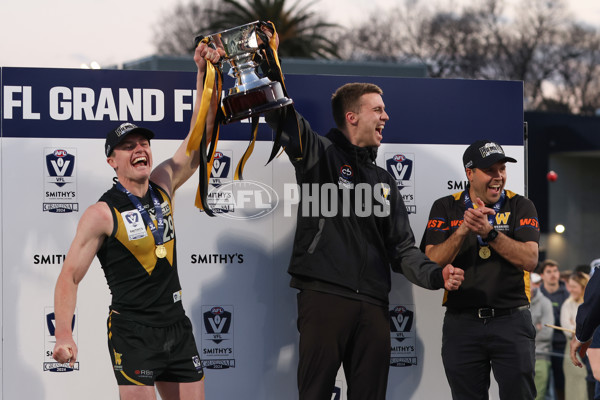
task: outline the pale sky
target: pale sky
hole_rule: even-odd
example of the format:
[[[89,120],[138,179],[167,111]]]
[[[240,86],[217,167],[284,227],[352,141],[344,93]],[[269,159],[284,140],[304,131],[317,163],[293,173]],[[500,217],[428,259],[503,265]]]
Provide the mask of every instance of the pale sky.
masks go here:
[[[79,68],[81,64],[90,64],[93,60],[101,65],[115,65],[153,55],[154,27],[165,12],[173,9],[175,5],[189,0],[1,0],[0,5],[0,66],[23,67],[50,67]],[[327,20],[348,25],[377,9],[383,10],[402,0],[317,0],[315,8],[331,16]],[[569,0],[568,5],[578,21],[585,22],[600,29],[600,0]],[[459,2],[467,0],[454,0]]]

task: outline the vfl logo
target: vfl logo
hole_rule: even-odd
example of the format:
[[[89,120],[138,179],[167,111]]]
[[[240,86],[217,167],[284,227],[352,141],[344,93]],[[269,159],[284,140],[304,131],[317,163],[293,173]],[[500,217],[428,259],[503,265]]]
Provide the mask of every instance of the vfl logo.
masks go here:
[[[401,193],[402,199],[406,207],[408,214],[416,214],[417,211],[414,172],[415,164],[415,155],[411,153],[401,154],[403,153],[385,153],[385,167],[387,171],[394,179],[398,188]]]
[[[222,185],[221,179],[228,178],[231,164],[231,158],[225,155],[221,152],[217,151],[214,156],[213,165],[211,170],[210,181],[211,185],[217,188]]]
[[[139,215],[137,212],[133,211],[126,213],[125,216],[126,221],[130,224],[135,225],[139,222]]]
[[[218,343],[222,342],[222,334],[228,333],[230,328],[232,316],[231,312],[226,311],[223,307],[214,307],[209,311],[205,312],[203,316],[204,324],[207,333],[213,335],[213,342]]]
[[[53,311],[52,313],[48,313],[46,316],[46,322],[48,330],[50,336],[55,336],[55,314]],[[72,324],[71,328],[73,332],[75,325],[75,315],[73,315]]]
[[[398,183],[398,188],[401,189],[405,187],[402,181],[408,181],[412,178],[413,165],[413,161],[402,154],[396,154],[391,158],[386,161],[386,166],[388,171],[394,178]]]
[[[61,372],[71,372],[80,370],[79,365],[79,361],[74,362],[72,366],[68,363],[60,363],[53,359],[54,348],[56,344],[56,338],[55,334],[56,330],[55,313],[52,307],[45,307],[45,317],[46,333],[45,337],[43,371],[63,373]],[[73,333],[73,340],[77,341],[76,327],[75,324],[76,318],[74,313],[71,324],[71,330]]]
[[[127,211],[121,212],[121,217],[123,221],[125,230],[127,232],[128,238],[131,241],[140,239],[149,236],[145,225],[143,222],[141,215],[137,210],[129,210]],[[171,217],[169,216],[165,218],[165,233],[167,233],[167,225],[166,220]]]
[[[200,359],[198,355],[196,355],[192,357],[193,364],[196,369],[202,368],[201,367],[201,363]]]
[[[405,338],[404,333],[411,331],[414,318],[414,313],[410,310],[403,306],[397,306],[392,310],[390,310],[390,329],[393,334],[394,332],[394,338],[400,342],[402,342]]]
[[[71,177],[74,169],[75,159],[75,155],[68,154],[66,150],[58,149],[51,154],[46,155],[46,165],[49,175],[55,179],[54,183],[58,186],[61,187],[66,184],[65,177]]]

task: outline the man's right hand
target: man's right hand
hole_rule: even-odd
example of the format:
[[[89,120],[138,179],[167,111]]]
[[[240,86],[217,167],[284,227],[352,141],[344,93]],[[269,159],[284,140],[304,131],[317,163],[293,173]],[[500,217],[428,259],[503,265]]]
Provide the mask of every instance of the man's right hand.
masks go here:
[[[73,367],[77,359],[77,347],[72,338],[69,340],[57,340],[53,352],[53,357],[57,362],[62,363],[69,363],[70,366]]]
[[[443,268],[442,273],[444,280],[444,286],[446,290],[453,291],[458,289],[464,280],[464,270],[460,269],[449,264]]]
[[[263,24],[260,28],[262,32],[264,32],[267,36],[270,41],[272,37],[274,33],[275,32],[272,32],[270,28],[264,25]],[[278,49],[279,45],[279,38],[277,34],[276,34],[275,40],[276,38],[276,49]]]
[[[225,54],[224,50],[220,48],[218,49],[214,49],[203,42],[200,42],[196,48],[194,56],[194,60],[198,68],[203,71],[205,70],[207,60],[215,64],[219,61],[220,57]]]

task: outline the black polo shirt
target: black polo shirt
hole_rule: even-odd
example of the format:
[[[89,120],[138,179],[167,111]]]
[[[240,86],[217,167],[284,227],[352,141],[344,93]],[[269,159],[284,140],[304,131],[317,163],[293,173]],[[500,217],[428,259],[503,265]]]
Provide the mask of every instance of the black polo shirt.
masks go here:
[[[501,256],[490,246],[491,256],[485,260],[478,255],[480,246],[476,234],[470,234],[464,241],[461,248],[452,265],[465,270],[465,278],[459,290],[445,293],[443,304],[452,309],[469,309],[486,307],[495,308],[513,308],[529,304],[530,300],[529,281],[529,273],[513,265]],[[525,242],[530,241],[539,242],[539,225],[537,212],[533,203],[528,199],[506,189],[506,199],[494,219],[494,226],[496,230],[518,241]],[[421,247],[443,243],[462,223],[466,209],[465,202],[465,191],[437,199],[432,207]]]

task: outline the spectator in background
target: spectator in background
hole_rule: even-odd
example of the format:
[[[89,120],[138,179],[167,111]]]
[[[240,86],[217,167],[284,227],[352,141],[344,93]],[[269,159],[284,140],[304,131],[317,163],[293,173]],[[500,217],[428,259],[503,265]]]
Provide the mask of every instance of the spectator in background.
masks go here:
[[[583,265],[579,265],[575,267],[574,272],[582,272],[589,275],[591,270],[591,269],[590,265],[584,264]]]
[[[558,263],[553,260],[547,259],[541,263],[540,272],[542,280],[542,284],[540,290],[552,303],[554,315],[554,325],[560,325],[560,310],[564,302],[569,296],[565,283],[560,280],[560,273]],[[564,400],[564,390],[563,355],[565,351],[566,343],[566,339],[563,333],[556,329],[553,334],[552,347],[552,352],[556,354],[551,357],[552,378],[556,400]]]
[[[554,317],[552,304],[550,300],[542,294],[539,289],[541,284],[541,278],[539,274],[535,273],[530,273],[531,283],[531,308],[532,322],[535,327],[536,331],[535,345],[536,349],[535,366],[535,384],[537,392],[536,400],[544,400],[546,396],[551,364],[550,359],[550,353],[552,349],[552,343],[553,329],[545,325],[554,323]]]
[[[568,283],[569,279],[573,273],[575,271],[569,270],[562,270],[564,271],[560,271],[560,280],[565,283],[566,286]],[[567,290],[568,290],[568,286],[567,286]]]
[[[600,382],[596,380],[591,364],[592,357],[596,357],[596,369],[600,368],[600,351],[597,346],[600,346],[600,329],[599,332],[595,333],[593,338],[593,342],[588,351],[587,356],[583,359],[587,374],[586,380],[589,400],[600,400]],[[600,259],[595,259],[588,265],[580,265],[575,268],[575,271],[583,272],[589,275],[590,280],[596,268],[600,266]],[[586,287],[587,290],[591,290],[590,281]]]
[[[560,319],[560,324],[562,328],[570,330],[572,332],[562,331],[567,340],[571,341],[576,325],[575,321],[579,305],[583,303],[583,298],[586,286],[589,280],[589,276],[581,272],[575,272],[570,277],[568,281],[567,286],[570,296],[563,304],[561,308]],[[565,400],[588,400],[587,387],[587,370],[578,368],[571,363],[570,356],[570,350],[568,346],[565,349],[565,356],[563,362],[563,368],[565,379]]]

